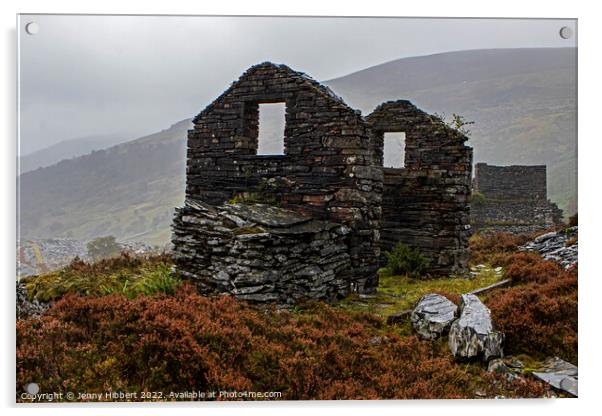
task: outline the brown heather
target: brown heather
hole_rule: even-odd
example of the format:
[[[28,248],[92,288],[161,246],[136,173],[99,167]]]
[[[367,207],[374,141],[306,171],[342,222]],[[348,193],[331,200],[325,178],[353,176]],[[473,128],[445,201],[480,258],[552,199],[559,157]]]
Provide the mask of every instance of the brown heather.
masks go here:
[[[41,384],[41,392],[169,391],[197,390],[282,391],[282,399],[376,399],[473,398],[477,389],[489,396],[504,395],[508,397],[540,397],[546,392],[541,384],[531,380],[511,383],[487,373],[480,366],[454,363],[443,342],[422,342],[414,336],[399,336],[392,327],[384,326],[380,317],[365,313],[350,313],[325,304],[311,303],[294,310],[259,309],[228,297],[202,297],[188,284],[178,288],[174,296],[142,296],[132,299],[116,294],[100,297],[67,295],[40,319],[17,322],[17,390],[33,380]]]

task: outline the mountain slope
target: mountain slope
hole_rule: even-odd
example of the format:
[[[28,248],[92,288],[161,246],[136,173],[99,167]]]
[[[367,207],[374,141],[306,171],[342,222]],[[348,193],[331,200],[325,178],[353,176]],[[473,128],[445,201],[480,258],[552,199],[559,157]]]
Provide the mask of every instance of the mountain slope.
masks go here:
[[[544,163],[548,165],[549,196],[569,213],[576,209],[576,140],[575,63],[576,49],[516,49],[466,51],[397,60],[326,82],[353,107],[362,109],[366,115],[378,104],[389,99],[409,99],[427,111],[447,114],[458,113],[475,122],[469,144],[475,148],[475,162],[484,161],[495,164],[521,164]],[[169,239],[173,207],[182,203],[184,197],[186,132],[191,126],[191,120],[184,120],[159,133],[23,174],[20,178],[20,224],[21,238],[74,238],[85,240],[98,236],[111,234],[122,240],[129,239],[156,244],[166,243]]]
[[[548,164],[548,196],[569,213],[577,210],[576,127],[576,66],[577,50],[573,48],[538,48],[534,49],[501,49],[464,51],[396,60],[336,79],[325,82],[352,106],[368,114],[381,102],[401,98],[408,99],[429,112],[450,115],[455,112],[475,122],[469,144],[474,147],[475,162],[487,162],[491,164]]]
[[[94,136],[65,140],[43,149],[24,155],[20,157],[20,172],[23,173],[34,170],[40,167],[46,167],[54,164],[62,160],[76,157],[87,154],[93,151],[107,148],[126,141],[123,136],[110,135],[112,136]]]
[[[161,132],[80,157],[63,161],[50,167],[26,173],[20,176],[20,231],[22,239],[50,237],[66,237],[84,240],[103,235],[114,235],[121,240],[133,239],[158,244],[168,242],[170,232],[169,227],[174,207],[182,203],[185,178],[185,155],[187,130],[192,127],[191,120],[184,120]]]

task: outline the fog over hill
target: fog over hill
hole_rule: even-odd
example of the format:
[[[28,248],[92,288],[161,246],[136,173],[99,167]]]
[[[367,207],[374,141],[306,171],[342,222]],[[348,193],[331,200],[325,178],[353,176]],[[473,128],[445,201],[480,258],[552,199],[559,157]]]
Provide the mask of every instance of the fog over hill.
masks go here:
[[[65,140],[42,149],[25,155],[20,156],[20,173],[24,173],[42,167],[46,167],[63,160],[84,155],[96,150],[105,149],[128,140],[125,135],[112,135],[108,136],[92,136]]]
[[[538,49],[500,49],[463,51],[396,60],[325,82],[352,107],[361,109],[366,116],[381,102],[393,99],[408,99],[427,111],[450,115],[456,112],[475,122],[469,143],[475,150],[475,162],[483,161],[494,164],[548,164],[548,196],[571,214],[576,207],[576,48],[542,48]],[[24,174],[20,178],[20,230],[22,238],[65,237],[84,239],[111,234],[121,239],[133,239],[157,244],[168,242],[173,207],[182,203],[184,198],[186,132],[191,126],[191,120],[184,120],[161,132]],[[198,103],[200,108],[210,103]]]

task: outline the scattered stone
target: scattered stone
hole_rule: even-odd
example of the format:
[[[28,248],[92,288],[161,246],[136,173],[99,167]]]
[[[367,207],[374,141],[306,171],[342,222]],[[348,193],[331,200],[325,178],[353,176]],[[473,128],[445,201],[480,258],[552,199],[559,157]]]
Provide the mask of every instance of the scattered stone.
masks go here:
[[[496,358],[490,361],[489,360],[487,371],[490,372],[501,374],[506,374],[510,371],[504,360],[500,358]]]
[[[524,368],[524,364],[518,359],[512,356],[506,356],[504,359],[504,363],[510,368],[522,370]]]
[[[372,345],[380,345],[382,342],[382,337],[378,336],[377,336],[370,338],[369,343]]]
[[[488,367],[487,371],[497,374],[505,376],[508,381],[512,381],[521,378],[515,373],[521,371],[518,369],[512,368],[507,365],[504,359],[496,358],[488,362]]]
[[[558,262],[566,269],[578,262],[578,226],[574,226],[562,231],[547,233],[539,236],[532,241],[520,247],[519,250],[524,251],[533,251],[537,252],[546,260],[552,260]]]
[[[448,342],[452,355],[457,358],[464,359],[471,359],[479,357],[486,361],[494,357],[499,357],[503,356],[502,345],[504,337],[502,333],[494,330],[489,310],[479,299],[476,295],[470,294],[465,294],[461,296],[460,315],[459,319],[453,322],[450,329]]]
[[[411,317],[412,325],[421,338],[426,339],[436,339],[448,330],[451,324],[456,317],[458,307],[452,302],[444,296],[437,294],[427,294],[420,299],[412,312]]]
[[[569,394],[576,397],[578,396],[578,367],[557,357],[547,358],[539,372],[533,372],[532,375],[552,386]]]
[[[412,313],[412,310],[406,310],[392,314],[387,317],[386,323],[389,325],[401,324],[409,319]]]
[[[40,317],[46,310],[50,308],[50,303],[40,302],[37,299],[29,300],[28,292],[24,283],[17,281],[16,284],[16,318],[21,320]]]

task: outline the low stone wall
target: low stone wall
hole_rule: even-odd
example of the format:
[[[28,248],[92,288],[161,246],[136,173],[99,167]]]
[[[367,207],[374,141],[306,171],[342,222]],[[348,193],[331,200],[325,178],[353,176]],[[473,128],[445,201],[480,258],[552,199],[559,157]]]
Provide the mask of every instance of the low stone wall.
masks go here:
[[[352,272],[347,239],[351,229],[344,225],[310,218],[290,210],[262,204],[239,204],[212,206],[199,201],[187,200],[185,206],[177,209],[173,228],[174,258],[177,268],[183,276],[195,282],[201,294],[226,293],[241,299],[255,302],[273,302],[283,305],[290,305],[304,299],[325,300],[330,301],[347,296],[353,289]]]
[[[473,231],[500,231],[520,234],[544,230],[562,224],[563,213],[556,204],[547,199],[546,176],[546,165],[528,166],[491,166],[484,163],[478,163],[475,168],[475,176],[473,184],[473,199],[471,205],[471,224]]]
[[[524,233],[530,233],[547,229],[553,227],[561,222],[562,212],[556,205],[546,200],[512,200],[486,199],[483,201],[477,202],[473,202],[471,209],[471,215],[472,227],[474,230],[489,231],[501,231],[519,234]]]

